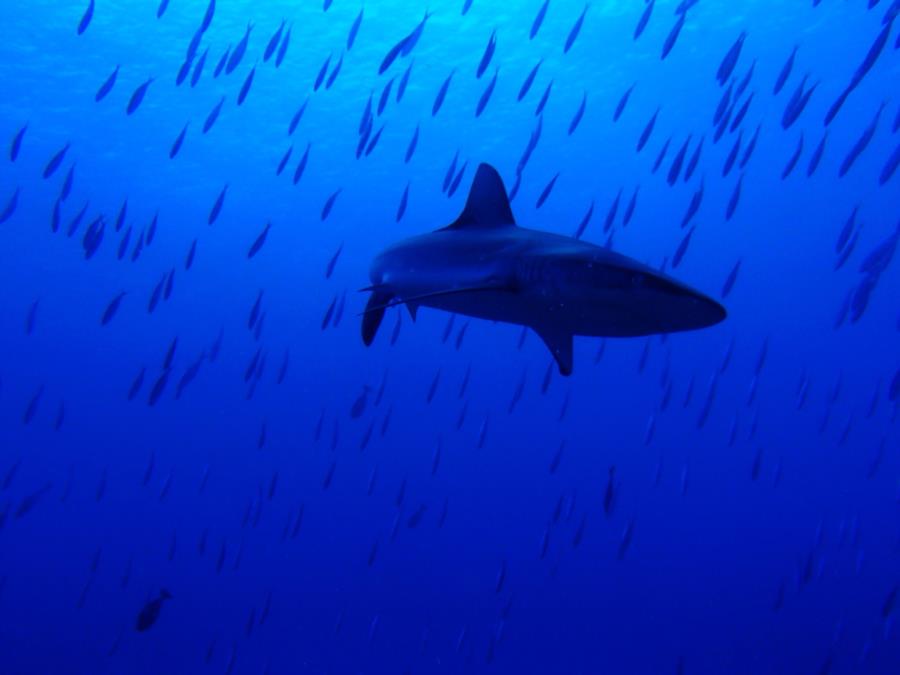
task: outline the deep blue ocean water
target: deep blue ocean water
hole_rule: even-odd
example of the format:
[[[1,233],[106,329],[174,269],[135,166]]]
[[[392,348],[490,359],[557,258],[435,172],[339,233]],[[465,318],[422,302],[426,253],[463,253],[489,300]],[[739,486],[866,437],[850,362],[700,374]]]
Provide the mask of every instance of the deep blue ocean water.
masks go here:
[[[900,673],[897,615],[900,485],[900,271],[891,261],[900,215],[900,175],[887,170],[900,151],[896,1],[701,0],[679,13],[676,1],[656,0],[642,35],[634,36],[645,2],[550,0],[534,38],[530,38],[542,1],[351,2],[218,0],[204,32],[205,0],[95,2],[27,0],[0,6],[0,336],[0,673]],[[422,308],[415,323],[403,307],[390,309],[371,348],[359,338],[370,261],[385,245],[453,222],[482,161],[503,175],[519,225],[572,236],[593,203],[584,238],[666,271],[724,303],[729,317],[716,327],[665,337],[607,339],[576,337],[574,374],[562,378],[540,338],[520,328]],[[172,595],[149,630],[136,631],[138,615],[164,588]],[[245,54],[230,74],[213,72],[226,50],[234,50],[252,24]],[[687,164],[704,138],[694,174],[667,181],[682,145]],[[720,63],[745,32],[734,70],[717,83]],[[379,75],[387,54],[422,23],[420,35]],[[888,37],[871,68],[854,78],[883,29]],[[833,121],[822,123],[837,97],[858,79]],[[493,33],[497,47],[481,78],[475,75]],[[796,56],[781,92],[772,90],[795,46]],[[635,145],[656,110],[659,116],[642,152]],[[662,47],[679,20],[684,26],[665,60]],[[694,232],[676,270],[671,262],[691,227]],[[438,90],[452,72],[444,104],[432,115]],[[145,97],[126,114],[137,88],[151,78]],[[496,85],[479,116],[475,109],[496,74]],[[227,185],[221,212],[210,226],[210,211]],[[524,80],[540,61],[532,87],[518,100]],[[205,134],[201,128],[222,99],[221,114]],[[632,84],[634,88],[617,122],[613,112]],[[715,143],[717,107],[728,125]],[[740,261],[733,287],[723,299],[723,284]],[[701,203],[685,228],[681,226],[693,198]],[[556,183],[539,209],[537,199],[557,173]],[[883,105],[869,143],[860,141]],[[113,88],[97,94],[117,66]],[[347,35],[363,11],[351,49]],[[809,165],[824,136],[821,163]],[[799,161],[783,178],[802,138]],[[630,223],[623,215],[638,188]]]

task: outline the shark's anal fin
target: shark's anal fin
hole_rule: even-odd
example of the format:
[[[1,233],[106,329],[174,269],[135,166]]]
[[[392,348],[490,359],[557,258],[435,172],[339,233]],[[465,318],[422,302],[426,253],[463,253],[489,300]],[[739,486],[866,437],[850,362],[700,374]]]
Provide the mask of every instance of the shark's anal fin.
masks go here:
[[[362,336],[365,346],[371,345],[383,319],[386,308],[394,297],[392,293],[378,288],[373,288],[363,315],[362,328]]]
[[[573,334],[559,330],[551,326],[531,327],[541,337],[553,356],[558,366],[560,374],[564,376],[568,376],[572,373],[573,367]]]
[[[515,221],[510,207],[509,200],[503,181],[496,169],[485,163],[481,163],[478,168],[471,187],[464,209],[458,218],[445,229],[449,230],[460,229],[489,229],[501,227],[515,227]]]

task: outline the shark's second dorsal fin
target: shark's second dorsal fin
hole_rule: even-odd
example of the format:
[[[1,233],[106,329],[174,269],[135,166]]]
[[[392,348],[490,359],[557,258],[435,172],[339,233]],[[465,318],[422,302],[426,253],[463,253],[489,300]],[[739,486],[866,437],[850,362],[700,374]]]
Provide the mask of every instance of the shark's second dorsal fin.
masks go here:
[[[510,206],[506,190],[501,177],[495,168],[483,162],[477,169],[464,209],[456,221],[444,229],[468,229],[472,228],[485,229],[516,226]]]

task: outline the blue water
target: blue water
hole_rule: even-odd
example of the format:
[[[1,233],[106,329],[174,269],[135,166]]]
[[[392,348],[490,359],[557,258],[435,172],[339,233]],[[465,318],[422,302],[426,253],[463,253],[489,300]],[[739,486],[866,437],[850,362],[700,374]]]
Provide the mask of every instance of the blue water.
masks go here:
[[[632,38],[645,3],[610,0],[590,4],[570,51],[562,49],[585,5],[552,0],[535,38],[528,37],[540,3],[434,1],[418,43],[378,76],[384,56],[422,21],[426,5],[395,0],[366,3],[356,42],[347,52],[347,36],[361,3],[220,0],[190,66],[210,49],[196,86],[174,82],[207,7],[206,0],[172,0],[159,20],[156,1],[99,1],[79,36],[87,3],[32,0],[0,6],[0,213],[9,212],[0,229],[0,667],[2,673],[900,673],[900,646],[893,602],[900,560],[898,509],[900,271],[887,261],[866,304],[841,309],[866,277],[860,267],[899,225],[900,173],[878,182],[898,143],[899,26],[830,125],[821,165],[808,177],[808,162],[827,129],[822,120],[876,40],[891,2],[701,1],[688,10],[679,39],[663,61],[660,50],[677,20],[675,1],[657,0],[644,34]],[[494,164],[512,190],[520,158],[540,118],[542,133],[511,204],[519,225],[571,235],[594,203],[583,238],[647,263],[722,301],[729,318],[713,328],[660,338],[576,338],[574,374],[563,379],[540,339],[519,327],[457,317],[445,341],[448,314],[423,308],[414,324],[403,308],[390,309],[371,348],[359,338],[370,261],[384,246],[455,220],[479,163]],[[730,80],[735,88],[756,65],[731,115],[753,94],[745,119],[714,144],[713,116],[724,92],[715,72],[741,32],[748,34]],[[393,88],[365,143],[384,127],[370,154],[357,158],[361,118],[371,95],[375,109],[390,78]],[[688,160],[705,137],[696,173],[669,186],[665,176],[689,134]],[[784,130],[781,116],[805,74],[816,87],[796,124]],[[861,228],[846,263],[836,272],[836,239],[855,206]],[[212,75],[225,49],[238,43],[251,22],[247,53],[232,74]],[[885,101],[873,139],[843,178],[838,168]],[[136,631],[138,613],[165,588],[172,594],[149,631]],[[262,54],[283,19],[292,31],[281,66]],[[100,248],[86,259],[84,236],[92,223],[106,223]],[[792,73],[778,96],[772,86],[795,45],[799,46]],[[458,151],[459,188],[449,198],[441,186]],[[328,55],[328,73],[344,58],[332,86],[312,87]],[[475,71],[494,30],[497,50],[480,80]],[[660,115],[645,149],[635,152],[637,139],[657,107]],[[688,228],[679,225],[701,183],[704,199]],[[153,406],[149,404],[176,336],[168,380]],[[153,77],[144,99],[131,116],[125,110],[137,86]],[[695,232],[677,269],[671,260],[691,225]],[[433,116],[434,96],[453,70],[444,106]],[[58,171],[43,179],[48,160],[70,143]],[[781,176],[802,135],[805,147],[793,173]],[[496,88],[479,117],[474,109],[496,72]],[[99,103],[94,96],[118,64],[116,84]],[[725,209],[742,174],[742,194],[730,221]],[[209,210],[227,184],[221,216],[208,226]],[[533,87],[517,102],[521,83],[541,59]],[[723,178],[723,165],[740,135],[736,168]],[[612,111],[632,83],[635,89],[617,123]],[[221,115],[205,135],[203,122],[223,96]],[[157,213],[156,236],[131,258]],[[758,126],[757,148],[742,169],[739,162]],[[253,67],[255,78],[242,106],[235,99]],[[624,226],[623,211],[639,185],[634,217]],[[723,300],[722,285],[740,259],[735,285]],[[556,173],[557,183],[539,210],[535,201]],[[251,259],[247,253],[268,222],[268,237]],[[620,206],[607,233],[603,224],[620,190]],[[571,136],[567,131],[584,97],[585,115]],[[117,313],[101,325],[110,302],[124,291]],[[168,153],[186,123],[185,142],[173,160]],[[308,145],[308,165],[296,185],[293,175]],[[419,143],[409,163],[403,158],[418,125]],[[15,162],[8,146],[27,123]],[[408,209],[397,222],[398,205],[408,184]],[[306,111],[290,136],[291,119],[307,99]],[[534,113],[551,80],[553,86],[540,117]],[[86,204],[85,215],[71,237],[66,230]],[[408,87],[398,103],[397,87],[409,67]],[[73,166],[71,194],[57,201]],[[131,402],[128,392],[143,369],[143,382]],[[179,380],[200,365],[177,399]],[[322,206],[340,188],[326,219]],[[261,290],[260,317],[249,318]],[[124,227],[114,226],[126,198]],[[652,166],[671,137],[658,172]]]

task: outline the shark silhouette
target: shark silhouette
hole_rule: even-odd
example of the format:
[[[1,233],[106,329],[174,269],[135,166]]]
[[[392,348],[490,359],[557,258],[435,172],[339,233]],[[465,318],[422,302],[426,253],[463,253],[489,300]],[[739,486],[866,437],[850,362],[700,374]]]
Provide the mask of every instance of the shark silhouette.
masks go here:
[[[469,316],[528,326],[544,340],[563,375],[571,374],[573,367],[573,335],[627,337],[692,330],[711,326],[724,320],[727,312],[718,302],[641,263],[601,247],[569,237],[516,226],[502,179],[493,167],[482,163],[477,170],[464,210],[452,224],[431,233],[403,240],[382,251],[370,265],[371,293],[362,320],[362,339],[367,346],[373,341],[387,308],[405,303],[414,320],[419,305]]]

